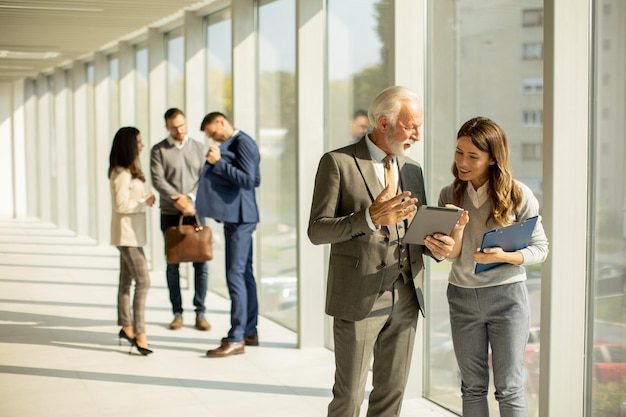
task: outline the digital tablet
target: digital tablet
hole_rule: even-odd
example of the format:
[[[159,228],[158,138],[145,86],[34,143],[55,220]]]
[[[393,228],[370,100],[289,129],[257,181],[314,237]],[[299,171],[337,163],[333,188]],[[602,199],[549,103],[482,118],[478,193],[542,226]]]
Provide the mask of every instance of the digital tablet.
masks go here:
[[[538,215],[521,222],[498,229],[494,229],[486,232],[483,236],[481,247],[481,252],[486,248],[499,247],[508,252],[516,251],[524,248],[528,246],[533,231],[538,219]],[[481,264],[477,262],[474,273],[479,273],[493,268],[503,263],[498,263]]]
[[[448,235],[450,234],[463,212],[463,209],[423,205],[419,207],[413,219],[407,229],[404,237],[402,240],[404,243],[424,245],[424,239],[428,236],[438,233]]]

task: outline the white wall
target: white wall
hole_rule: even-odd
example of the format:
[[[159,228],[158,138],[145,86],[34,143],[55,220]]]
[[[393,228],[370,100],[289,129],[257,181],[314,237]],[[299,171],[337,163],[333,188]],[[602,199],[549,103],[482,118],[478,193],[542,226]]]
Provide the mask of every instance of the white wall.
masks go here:
[[[16,198],[14,185],[13,164],[13,154],[14,150],[12,126],[12,108],[13,96],[12,92],[13,86],[9,83],[0,83],[0,149],[3,149],[0,153],[0,188],[3,198],[0,198],[0,218],[9,217],[13,217],[14,213],[15,198]]]

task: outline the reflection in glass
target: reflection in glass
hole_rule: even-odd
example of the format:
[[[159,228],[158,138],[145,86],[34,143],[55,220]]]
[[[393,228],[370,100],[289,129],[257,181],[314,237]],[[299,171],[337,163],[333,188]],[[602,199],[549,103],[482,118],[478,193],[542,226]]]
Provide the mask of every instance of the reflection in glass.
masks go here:
[[[329,125],[326,149],[334,149],[351,143],[355,138],[363,136],[363,130],[358,129],[362,124],[369,128],[366,118],[357,116],[357,110],[367,111],[369,105],[378,92],[390,85],[389,59],[390,47],[389,29],[391,25],[389,0],[328,0],[328,86],[327,121]],[[355,130],[352,129],[354,119]]]
[[[167,73],[167,108],[176,107],[184,111],[185,87],[184,70],[185,64],[184,41],[184,37],[180,28],[166,34]]]
[[[296,132],[295,27],[295,0],[282,0],[272,1],[264,0],[259,2],[258,19],[258,57],[259,61],[258,88],[259,131],[257,135],[261,156],[261,186],[258,193],[261,217],[258,229],[259,249],[255,253],[260,266],[259,297],[261,313],[293,330],[297,330],[296,219],[296,151],[295,146]]]
[[[541,51],[543,40],[543,17],[542,2],[538,0],[520,2],[513,0],[486,3],[479,0],[458,1],[445,0],[429,3],[428,63],[430,61],[427,86],[426,108],[430,110],[425,123],[425,142],[428,158],[426,169],[430,202],[437,201],[439,191],[454,179],[450,171],[453,160],[457,130],[465,120],[481,115],[492,119],[505,129],[511,152],[511,164],[514,176],[529,186],[542,204],[542,181],[543,63],[542,56],[536,53],[529,60],[528,45],[533,45],[533,51]],[[445,407],[461,413],[460,377],[452,345],[446,292],[450,262],[430,262],[427,301],[430,319],[427,323],[427,371],[426,396]],[[531,332],[525,355],[525,385],[530,415],[537,415],[539,386],[540,264],[527,268],[527,284],[531,307]],[[488,398],[492,415],[500,415],[491,384]]]
[[[588,389],[592,395],[587,416],[626,416],[626,162],[625,127],[626,101],[624,91],[626,48],[626,42],[620,28],[626,24],[626,4],[621,1],[594,2],[597,11],[594,33],[595,56],[594,69],[594,86],[596,98],[593,111],[592,156],[593,173],[589,188],[593,192],[590,216],[593,240],[592,255],[593,260],[589,273],[594,296],[591,301],[593,321],[592,339],[588,343],[588,358],[592,359],[588,367]]]
[[[227,115],[227,117],[232,117],[232,46],[231,31],[232,25],[231,12],[230,7],[207,17],[207,84],[208,88],[207,101],[207,108],[210,111],[219,111]]]

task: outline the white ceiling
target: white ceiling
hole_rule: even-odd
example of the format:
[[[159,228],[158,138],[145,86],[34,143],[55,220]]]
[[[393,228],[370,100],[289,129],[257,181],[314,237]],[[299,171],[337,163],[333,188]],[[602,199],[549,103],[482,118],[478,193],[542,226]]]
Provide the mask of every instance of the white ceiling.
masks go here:
[[[183,14],[183,10],[196,10],[213,0],[182,0],[0,0],[0,82],[11,81],[34,76],[41,72],[86,56],[91,53],[100,50],[115,41],[132,34],[143,28]]]

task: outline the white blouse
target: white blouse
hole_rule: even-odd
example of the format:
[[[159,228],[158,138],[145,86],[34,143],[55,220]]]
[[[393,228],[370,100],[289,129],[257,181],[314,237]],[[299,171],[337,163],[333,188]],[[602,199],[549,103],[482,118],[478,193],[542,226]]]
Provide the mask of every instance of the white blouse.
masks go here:
[[[111,236],[111,244],[115,246],[141,247],[146,245],[146,223],[144,193],[144,185],[142,181],[137,178],[133,179],[129,170],[117,166],[111,174],[110,181],[110,187],[112,207]]]

